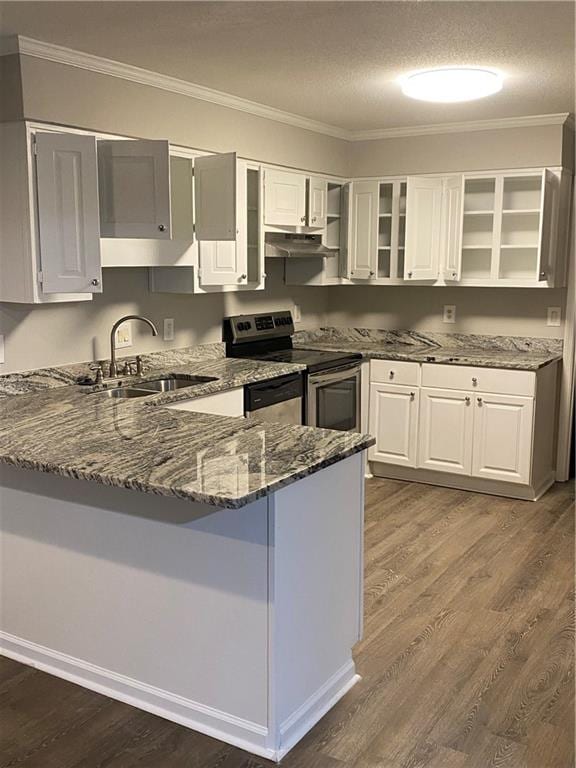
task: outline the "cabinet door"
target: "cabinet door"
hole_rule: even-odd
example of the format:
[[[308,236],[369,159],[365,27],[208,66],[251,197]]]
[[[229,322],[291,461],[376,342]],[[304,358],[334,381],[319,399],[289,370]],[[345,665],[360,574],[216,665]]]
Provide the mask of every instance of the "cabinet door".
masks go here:
[[[470,475],[472,468],[472,442],[474,410],[471,404],[471,396],[465,392],[422,388],[420,392],[419,464],[423,468],[457,474]]]
[[[235,237],[234,241],[226,240],[205,240],[199,239],[198,247],[199,261],[199,285],[202,287],[246,284],[248,271],[247,216],[247,167],[245,163],[239,163],[235,163],[235,185],[234,190],[235,200],[234,207],[237,211]]]
[[[374,277],[377,265],[378,226],[379,184],[376,180],[366,182],[352,182],[350,192],[350,207],[349,222],[350,238],[348,251],[347,272],[347,277],[355,280],[362,279],[366,280]]]
[[[96,142],[95,137],[82,135],[46,133],[37,133],[36,138],[36,163],[42,293],[98,293],[102,292]]]
[[[326,227],[327,221],[327,182],[319,178],[311,177],[308,181],[308,226],[316,228],[322,228]]]
[[[473,476],[521,484],[529,484],[530,477],[533,431],[533,398],[483,394],[475,397],[473,453]]]
[[[306,225],[306,177],[301,174],[272,170],[265,170],[265,187],[264,192],[265,224],[277,226],[286,226],[291,227],[302,226]]]
[[[407,184],[405,252],[404,278],[415,280],[434,280],[438,279],[441,238],[441,223],[443,188],[443,178],[408,177]]]
[[[195,193],[195,224],[196,238],[200,241],[229,241],[236,240],[237,230],[237,199],[237,162],[236,153],[222,154],[196,158],[194,165]]]
[[[445,179],[442,212],[442,232],[441,245],[442,275],[446,281],[459,281],[461,277],[462,246],[463,210],[464,188],[464,182],[462,174]]]
[[[98,144],[98,176],[100,195],[100,228],[102,237],[171,239],[170,184],[170,167],[169,142],[162,140],[100,140]]]
[[[370,433],[376,437],[376,445],[369,449],[369,460],[411,467],[416,467],[418,403],[418,389],[409,387],[373,383],[370,388]]]
[[[553,261],[556,243],[557,226],[557,218],[559,203],[557,192],[557,179],[551,171],[544,169],[542,177],[542,186],[540,208],[538,259],[538,267],[537,280],[541,282],[554,279]]]

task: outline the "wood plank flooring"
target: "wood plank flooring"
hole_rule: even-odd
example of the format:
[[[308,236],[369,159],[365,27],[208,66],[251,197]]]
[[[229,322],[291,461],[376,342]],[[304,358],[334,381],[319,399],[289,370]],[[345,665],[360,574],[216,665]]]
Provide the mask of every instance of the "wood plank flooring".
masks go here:
[[[365,635],[355,654],[362,680],[281,763],[284,768],[574,768],[574,500],[572,483],[558,484],[536,504],[414,484],[375,479],[367,482],[366,535]],[[0,659],[0,768],[266,768],[273,764],[128,706],[5,659]]]

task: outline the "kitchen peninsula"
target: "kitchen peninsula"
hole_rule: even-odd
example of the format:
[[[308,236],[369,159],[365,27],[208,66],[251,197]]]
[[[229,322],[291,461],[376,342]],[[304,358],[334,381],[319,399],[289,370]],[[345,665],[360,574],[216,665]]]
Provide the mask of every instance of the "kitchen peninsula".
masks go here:
[[[6,382],[0,404],[0,477],[3,574],[1,647],[3,654],[271,759],[279,760],[358,679],[350,651],[362,632],[362,542],[364,450],[373,442],[367,435],[314,429],[164,407],[182,400],[183,391],[117,402],[102,392],[70,385],[70,372],[46,371]],[[182,376],[208,376],[212,380],[187,390],[188,401],[282,373],[295,367],[240,360],[206,359],[168,367]]]

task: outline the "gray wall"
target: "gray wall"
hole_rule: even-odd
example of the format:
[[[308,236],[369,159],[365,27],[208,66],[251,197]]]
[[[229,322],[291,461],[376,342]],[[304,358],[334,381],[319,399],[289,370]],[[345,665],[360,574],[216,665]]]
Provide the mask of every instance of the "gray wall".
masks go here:
[[[153,338],[143,324],[133,323],[133,346],[119,351],[122,356],[172,347],[182,347],[221,340],[222,319],[225,315],[292,308],[294,301],[301,306],[303,321],[298,327],[314,327],[323,324],[328,295],[323,289],[287,288],[283,282],[283,260],[267,262],[267,291],[208,295],[151,294],[148,290],[148,270],[141,268],[108,268],[103,271],[103,293],[94,297],[93,301],[68,304],[54,304],[37,306],[0,303],[0,332],[5,334],[5,365],[0,366],[0,374],[41,367],[109,357],[109,335],[112,324],[124,314],[143,314],[158,324],[161,335],[163,318],[170,317],[175,319],[175,338],[173,342],[165,342],[159,338]]]
[[[23,115],[23,107],[22,86],[19,57],[16,53],[11,55],[0,56],[0,122],[8,122],[22,119]]]
[[[563,338],[563,327],[547,327],[546,322],[547,306],[565,306],[565,289],[546,289],[496,288],[395,286],[385,287],[355,287],[343,286],[330,289],[326,318],[328,325],[396,329],[409,329],[450,333],[454,332]],[[442,324],[443,304],[456,304],[456,324]]]

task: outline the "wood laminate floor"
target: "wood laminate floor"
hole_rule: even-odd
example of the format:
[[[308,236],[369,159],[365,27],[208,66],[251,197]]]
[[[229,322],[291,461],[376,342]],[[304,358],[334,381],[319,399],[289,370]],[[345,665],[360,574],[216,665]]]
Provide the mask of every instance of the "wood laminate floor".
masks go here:
[[[574,764],[574,530],[572,483],[554,486],[537,504],[415,484],[375,479],[367,483],[366,534],[365,635],[355,654],[362,680],[281,763],[286,768],[573,768]],[[7,768],[265,768],[272,764],[217,741],[14,662],[0,658],[0,767]]]

